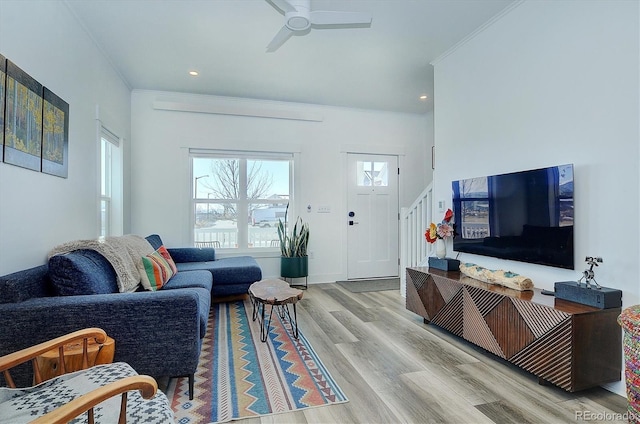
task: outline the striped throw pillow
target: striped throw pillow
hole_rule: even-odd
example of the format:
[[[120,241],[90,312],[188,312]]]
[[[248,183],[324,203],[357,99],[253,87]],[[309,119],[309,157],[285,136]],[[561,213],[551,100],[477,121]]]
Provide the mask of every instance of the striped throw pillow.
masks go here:
[[[161,245],[157,250],[170,266],[172,270],[174,275],[178,272],[177,267],[174,261],[167,250],[164,245]]]
[[[145,272],[141,277],[141,283],[146,290],[155,291],[159,289],[174,275],[174,271],[169,263],[157,249],[155,252],[142,258],[142,262],[144,267]]]

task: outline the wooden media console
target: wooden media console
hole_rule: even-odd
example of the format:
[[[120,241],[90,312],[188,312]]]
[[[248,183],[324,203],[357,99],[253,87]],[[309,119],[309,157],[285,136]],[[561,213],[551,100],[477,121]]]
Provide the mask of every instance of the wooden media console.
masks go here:
[[[408,309],[423,317],[425,322],[436,325],[538,376],[541,383],[550,383],[572,392],[585,389],[620,380],[622,363],[622,333],[617,321],[621,308],[600,309],[543,295],[538,288],[531,291],[518,291],[472,279],[455,270],[447,272],[425,267],[407,268],[407,282],[406,305]]]

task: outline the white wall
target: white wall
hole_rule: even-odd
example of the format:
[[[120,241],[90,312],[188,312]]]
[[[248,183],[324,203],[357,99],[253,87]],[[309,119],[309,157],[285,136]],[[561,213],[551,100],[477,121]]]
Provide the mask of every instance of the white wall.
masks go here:
[[[635,1],[600,1],[576,2],[526,1],[435,63],[435,139],[438,156],[434,178],[436,198],[451,202],[451,180],[573,162],[575,168],[575,248],[576,270],[572,271],[464,254],[460,259],[494,269],[506,269],[531,277],[537,287],[552,289],[554,281],[577,280],[585,267],[583,261],[584,256],[603,256],[604,262],[596,271],[596,279],[602,285],[623,290],[623,308],[640,302],[639,265],[639,139],[639,3]],[[608,386],[613,391],[624,394],[624,380]]]
[[[100,106],[101,116],[107,118],[109,126],[128,140],[130,129],[130,91],[114,71],[63,3],[47,1],[4,1],[0,2],[0,52],[34,78],[70,104],[69,157],[69,171],[67,180],[0,162],[0,275],[45,263],[47,252],[57,244],[74,239],[97,237],[98,159],[96,136],[96,105]]]
[[[296,207],[303,219],[309,222],[311,230],[310,250],[315,252],[310,262],[309,282],[327,282],[346,277],[346,189],[344,165],[347,151],[369,152],[400,155],[401,173],[401,205],[410,204],[423,188],[427,180],[425,164],[425,146],[428,126],[423,115],[402,114],[296,104],[234,99],[207,96],[134,90],[132,98],[132,232],[144,235],[157,231],[168,246],[188,245],[189,239],[189,206],[190,184],[188,162],[188,148],[200,148],[299,152],[300,160],[297,168]],[[322,117],[320,122],[160,110],[153,108],[155,100],[170,100],[179,104],[231,107],[241,110],[286,110]],[[258,258],[266,277],[279,276],[279,257]],[[332,213],[320,214],[315,212],[316,205],[329,205]],[[309,214],[304,209],[309,203],[315,210]],[[155,192],[161,186],[162,193]]]

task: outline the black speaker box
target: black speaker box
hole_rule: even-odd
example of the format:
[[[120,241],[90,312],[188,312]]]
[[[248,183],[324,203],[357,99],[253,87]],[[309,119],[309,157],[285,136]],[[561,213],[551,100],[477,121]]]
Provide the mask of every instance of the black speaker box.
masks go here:
[[[618,308],[622,306],[622,292],[619,290],[600,286],[599,290],[593,283],[589,289],[585,284],[572,281],[567,281],[563,282],[555,282],[555,298],[570,301],[602,309],[614,308]]]
[[[429,262],[428,260],[429,267],[434,268],[445,271],[458,271],[459,269],[460,261],[455,259],[446,258],[440,259],[436,257],[429,257]]]

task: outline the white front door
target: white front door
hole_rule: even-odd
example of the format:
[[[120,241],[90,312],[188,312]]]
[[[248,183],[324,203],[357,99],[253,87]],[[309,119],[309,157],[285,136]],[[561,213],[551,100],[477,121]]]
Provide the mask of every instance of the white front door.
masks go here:
[[[347,271],[348,279],[353,279],[398,276],[398,261],[399,255],[398,242],[399,230],[398,207],[398,156],[352,154],[348,154],[348,188],[348,211],[344,221],[348,232],[348,267]]]

